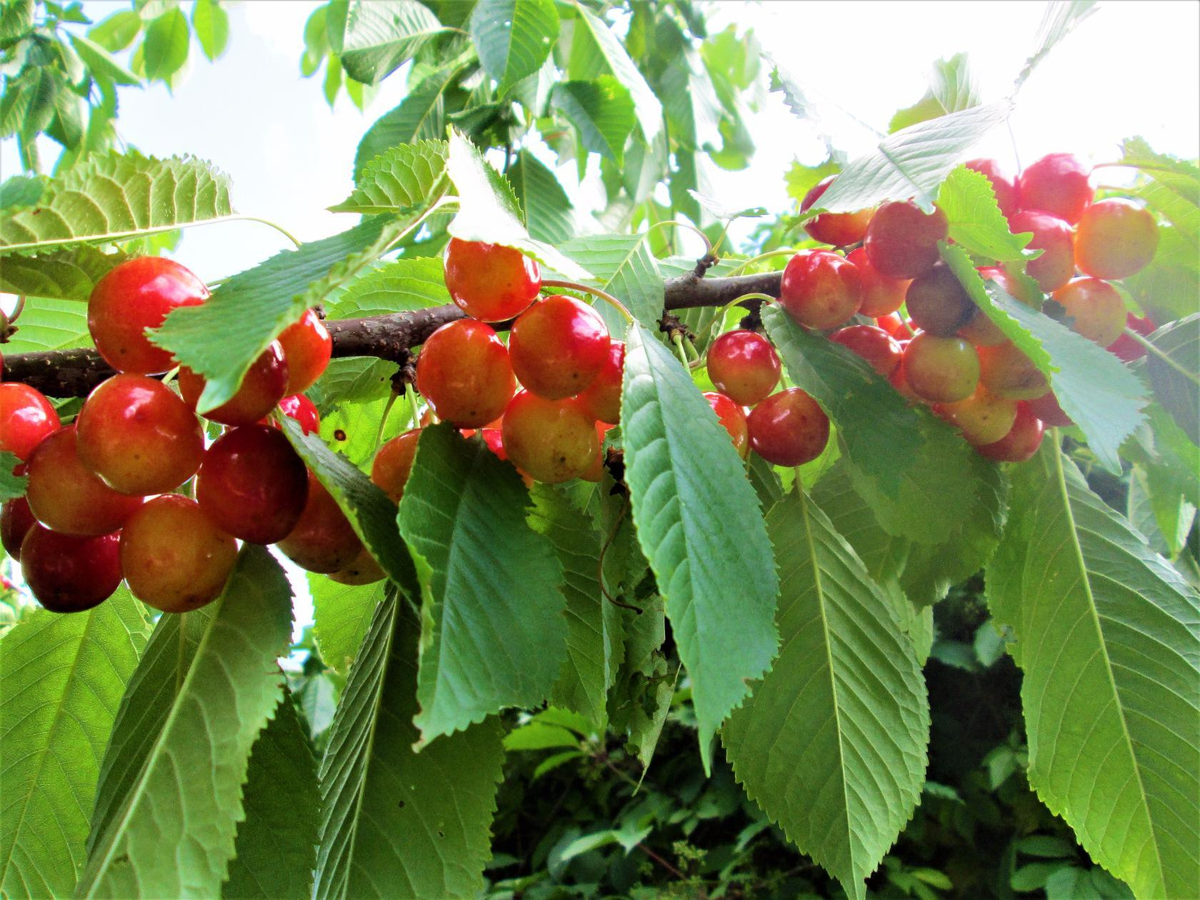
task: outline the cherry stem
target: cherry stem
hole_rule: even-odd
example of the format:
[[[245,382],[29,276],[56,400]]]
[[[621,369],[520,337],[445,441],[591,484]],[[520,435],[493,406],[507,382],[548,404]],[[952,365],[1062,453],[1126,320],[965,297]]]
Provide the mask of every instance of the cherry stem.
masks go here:
[[[776,298],[768,294],[755,292],[752,292],[742,295],[727,303],[720,311],[719,315],[721,322],[731,309],[748,301],[757,300],[764,302],[764,303],[773,302]]]
[[[741,274],[750,266],[766,260],[772,258],[784,255],[792,256],[797,252],[793,249],[787,248],[780,248],[759,255],[751,258],[741,263],[730,275],[735,276]]]
[[[389,395],[382,414],[374,443],[373,455],[376,453],[381,445],[386,424],[395,403],[399,395],[393,390]],[[406,384],[406,393],[409,388]]]
[[[1141,345],[1149,352],[1158,357],[1169,366],[1194,383],[1200,384],[1200,377],[1189,371],[1143,335],[1131,329],[1127,328],[1124,333]]]
[[[406,401],[409,405],[409,420],[410,428],[416,428],[419,424],[418,402],[415,391],[411,383],[406,383],[405,388],[405,395]]]
[[[685,369],[690,369],[690,363],[686,352],[683,345],[683,334],[676,332],[671,339],[677,351],[677,355]]]
[[[627,308],[614,296],[600,289],[568,281],[547,279],[542,281],[542,287],[556,287],[594,295],[604,300],[617,309],[628,323],[632,323],[634,318]]]
[[[8,317],[8,324],[11,325],[17,321],[24,309],[26,301],[26,295],[20,294],[18,297],[12,313]]]
[[[704,232],[697,227],[689,223],[678,220],[666,220],[654,223],[648,227],[645,233],[647,235],[655,228],[671,226],[685,229],[691,231],[700,237],[704,243],[705,247],[705,256],[709,257],[713,255],[715,247]]]

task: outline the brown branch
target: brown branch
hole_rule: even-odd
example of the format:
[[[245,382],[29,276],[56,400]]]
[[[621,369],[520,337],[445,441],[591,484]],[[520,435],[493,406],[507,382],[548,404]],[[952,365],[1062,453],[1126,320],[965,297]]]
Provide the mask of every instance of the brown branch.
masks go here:
[[[447,305],[409,312],[401,312],[372,317],[325,321],[333,337],[333,357],[373,357],[404,364],[409,349],[422,344],[435,329],[464,315],[456,306]],[[58,351],[3,354],[3,380],[29,384],[50,397],[83,397],[114,372],[93,349],[73,349]],[[710,306],[723,306],[746,293],[761,293],[778,296],[781,273],[772,272],[745,276],[701,278],[692,273],[666,279],[664,283],[665,310]],[[509,322],[496,327],[506,328]]]

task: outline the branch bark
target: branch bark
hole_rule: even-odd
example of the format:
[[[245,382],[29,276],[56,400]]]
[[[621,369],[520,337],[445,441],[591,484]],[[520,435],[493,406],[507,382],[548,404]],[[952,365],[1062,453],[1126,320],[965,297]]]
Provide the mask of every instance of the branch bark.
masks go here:
[[[454,304],[421,310],[354,319],[328,320],[326,324],[332,336],[334,358],[373,357],[401,363],[406,360],[408,350],[421,344],[438,328],[464,315]],[[96,386],[116,372],[92,348],[56,351],[5,354],[3,360],[3,381],[27,383],[48,396],[63,398],[86,396]],[[781,272],[743,276],[703,278],[691,273],[666,279],[664,283],[664,306],[667,311],[710,306],[723,306],[748,292],[779,296]]]

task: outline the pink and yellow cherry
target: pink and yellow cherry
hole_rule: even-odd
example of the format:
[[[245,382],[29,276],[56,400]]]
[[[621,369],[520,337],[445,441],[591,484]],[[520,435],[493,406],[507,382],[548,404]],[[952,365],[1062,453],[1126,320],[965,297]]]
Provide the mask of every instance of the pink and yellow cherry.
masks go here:
[[[283,414],[297,422],[305,435],[319,433],[320,423],[320,416],[314,403],[305,394],[296,394],[283,397],[279,402],[278,407]]]
[[[1127,199],[1109,198],[1095,203],[1088,207],[1079,220],[1075,237],[1075,261],[1081,271],[1090,276],[1111,280],[1127,278],[1144,269],[1154,257],[1160,235],[1152,212]]]
[[[1106,348],[1113,344],[1124,332],[1127,314],[1123,299],[1114,287],[1106,281],[1089,277],[1080,277],[1073,280],[1051,296],[1060,304],[1073,319],[1072,330]]]
[[[58,431],[44,439],[30,456],[27,470],[29,478],[26,495],[31,511],[40,523],[57,532],[77,536],[97,536],[117,531],[142,504],[144,498],[116,492],[83,464],[78,455],[76,426],[72,425]]]
[[[285,391],[286,396],[300,394],[316,382],[328,366],[332,351],[332,337],[320,317],[315,310],[309,308],[299,320],[286,328],[278,337],[287,365],[288,376]]]
[[[1009,338],[981,309],[977,309],[964,325],[959,328],[956,334],[965,339],[977,347],[986,347],[997,346],[1007,342]]]
[[[55,409],[46,397],[34,388],[20,383],[0,383],[0,450],[12,453],[22,460],[27,460],[35,447],[47,436],[60,428],[60,419]]]
[[[986,176],[991,184],[996,200],[1001,212],[1006,218],[1016,212],[1019,207],[1017,192],[1014,180],[1005,172],[997,160],[988,158],[979,158],[962,163],[965,167]]]
[[[877,318],[893,314],[902,306],[911,280],[891,278],[883,275],[875,268],[867,255],[865,248],[859,246],[845,258],[857,267],[859,273],[862,293],[862,302],[858,312],[862,315]]]
[[[729,434],[733,444],[739,455],[744,459],[749,455],[749,438],[746,413],[740,405],[724,393],[716,392],[704,392],[704,396],[716,415],[719,422]]]
[[[338,572],[329,574],[329,578],[337,583],[356,586],[375,583],[384,579],[386,574],[364,545],[358,556]]]
[[[829,421],[825,413],[812,397],[799,388],[788,388],[770,396],[758,404],[746,418],[751,449],[768,462],[782,466],[799,466],[819,456],[827,446],[829,435]]]
[[[1149,317],[1138,317],[1128,312],[1126,320],[1126,331],[1112,344],[1107,349],[1125,362],[1131,362],[1145,356],[1148,352],[1145,346],[1130,336],[1127,332],[1132,331],[1144,336],[1150,335],[1157,327]]]
[[[780,303],[796,322],[809,328],[822,329],[837,327],[846,323],[860,308],[862,301],[862,288],[858,269],[854,264],[833,252],[814,250],[802,250],[794,255],[785,268],[780,285]]]
[[[1022,462],[1031,458],[1039,448],[1044,436],[1045,425],[1033,412],[1030,403],[1018,402],[1013,425],[1005,436],[995,442],[976,446],[976,450],[986,458],[1001,462]]]
[[[4,503],[0,508],[0,543],[11,558],[19,562],[22,542],[25,536],[36,523],[25,497],[19,497]]]
[[[523,313],[536,299],[542,283],[537,262],[513,248],[495,244],[465,241],[452,237],[447,247],[444,267],[445,283],[454,303],[472,318],[487,322],[499,322],[511,319]]]
[[[564,482],[583,475],[593,464],[599,452],[599,441],[595,424],[574,399],[549,400],[523,389],[513,397],[505,411],[502,426],[502,439],[509,461],[538,481],[551,484]]]
[[[1050,389],[1047,378],[1028,356],[1010,341],[997,345],[976,347],[979,363],[979,381],[993,396],[1016,400],[1031,400],[1041,396]]]
[[[176,364],[170,352],[152,344],[145,334],[146,329],[159,328],[168,314],[176,308],[199,305],[208,299],[209,291],[202,281],[180,264],[162,257],[141,257],[126,261],[115,267],[96,284],[89,299],[87,314],[89,332],[101,356],[118,371],[146,375],[166,372]]]
[[[1031,414],[1040,420],[1048,427],[1069,427],[1075,424],[1062,408],[1054,392],[1052,390],[1039,397],[1029,401],[1021,405],[1027,406]]]
[[[608,358],[591,383],[578,396],[579,405],[587,414],[598,421],[614,425],[619,423],[625,351],[625,343],[618,341],[610,341]]]
[[[1033,237],[1025,249],[1036,249],[1044,251],[1039,257],[1028,262],[1026,270],[1044,292],[1053,292],[1067,283],[1074,273],[1075,267],[1073,234],[1069,224],[1064,220],[1044,212],[1023,210],[1010,217],[1010,229],[1013,234],[1032,233]]]
[[[272,544],[286,537],[296,525],[306,504],[308,483],[307,469],[280,430],[259,424],[236,427],[225,433],[208,448],[194,482],[195,499],[215,526],[235,537],[255,544]]]
[[[22,575],[35,599],[47,610],[59,613],[79,612],[94,608],[114,593],[120,583],[122,576],[119,554],[119,536],[115,533],[96,536],[73,536],[54,531],[36,523],[25,536],[20,551]]]
[[[402,498],[405,485],[411,472],[421,430],[420,428],[407,431],[385,442],[378,450],[372,464],[370,479],[394,502],[398,503]]]
[[[777,353],[768,339],[758,333],[746,330],[734,330],[718,336],[709,348],[707,356],[707,369],[710,378],[717,389],[740,406],[753,406],[770,394],[779,382],[781,371],[781,363]]]
[[[610,336],[600,315],[585,303],[564,295],[554,295],[536,303],[518,318],[511,331],[509,345],[513,371],[524,388],[544,399],[556,400],[575,396],[588,387],[609,361]]]
[[[274,340],[250,367],[233,397],[220,406],[203,414],[209,420],[227,425],[236,426],[254,424],[270,413],[285,395],[288,382],[289,368],[280,343]],[[188,368],[182,367],[178,377],[181,395],[188,406],[195,410],[206,384],[205,379]]]
[[[925,332],[943,337],[952,335],[973,316],[977,308],[956,276],[945,263],[939,263],[912,280],[906,293],[906,308],[914,324]]]
[[[902,358],[902,349],[898,341],[881,328],[867,325],[856,325],[844,328],[831,334],[830,339],[846,347],[865,360],[884,378],[890,378],[899,366]]]
[[[237,547],[235,539],[215,526],[194,500],[178,494],[164,494],[147,501],[126,523],[120,535],[120,563],[130,590],[137,599],[163,612],[182,613],[203,607],[219,596],[236,561]]]
[[[143,375],[118,374],[101,383],[88,397],[76,420],[78,456],[81,462],[111,488],[124,494],[141,496],[172,491],[196,472],[204,453],[204,435],[197,417],[182,399],[159,381]]]
[[[1026,210],[1039,210],[1062,219],[1071,224],[1076,224],[1093,200],[1094,188],[1091,182],[1091,170],[1081,161],[1069,153],[1052,153],[1034,162],[1021,173],[1017,187],[1020,206]]]
[[[1019,280],[1012,276],[1001,267],[983,267],[978,270],[981,277],[986,281],[992,281],[1008,296],[1026,305],[1040,310],[1044,299],[1038,285],[1032,284],[1027,280]]]
[[[912,203],[904,201],[890,201],[881,205],[872,218],[865,235],[864,248],[872,264],[881,275],[895,279],[912,279],[933,267],[939,258],[938,242],[948,239],[948,219],[939,208],[928,214]]]
[[[999,440],[1008,434],[1016,418],[1018,401],[994,395],[980,384],[972,395],[963,400],[952,403],[936,404],[932,407],[935,413],[958,428],[966,440],[973,445],[989,444]]]
[[[416,372],[416,387],[439,418],[460,427],[480,427],[501,415],[516,386],[509,351],[488,324],[471,319],[460,319],[440,327],[425,342],[418,357]]]
[[[328,574],[340,571],[355,560],[363,548],[363,544],[337,502],[315,476],[310,471],[306,505],[297,523],[287,537],[277,543],[278,550],[306,571]]]
[[[804,223],[803,228],[814,240],[839,247],[857,243],[863,240],[868,225],[874,210],[867,209],[848,213],[824,213]],[[830,175],[808,190],[801,203],[800,214],[807,212],[825,192],[837,176]]]
[[[910,341],[903,354],[902,365],[905,382],[918,397],[931,402],[950,403],[966,399],[974,392],[979,382],[980,366],[976,350],[969,342],[957,337],[942,337],[920,332]]]

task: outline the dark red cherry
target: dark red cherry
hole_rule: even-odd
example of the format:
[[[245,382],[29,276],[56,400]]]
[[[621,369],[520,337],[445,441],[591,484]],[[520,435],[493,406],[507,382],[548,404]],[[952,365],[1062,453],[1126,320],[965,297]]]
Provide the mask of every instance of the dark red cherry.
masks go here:
[[[254,424],[272,411],[285,395],[289,374],[289,368],[280,343],[274,340],[251,366],[234,396],[224,404],[203,414],[205,418],[222,424],[235,426]],[[184,366],[179,373],[180,392],[190,408],[195,409],[206,384],[205,379]]]
[[[119,554],[119,535],[114,533],[97,536],[70,536],[53,531],[36,523],[25,536],[20,552],[22,576],[36,600],[46,609],[58,613],[85,611],[98,605],[114,593],[122,578]]]

